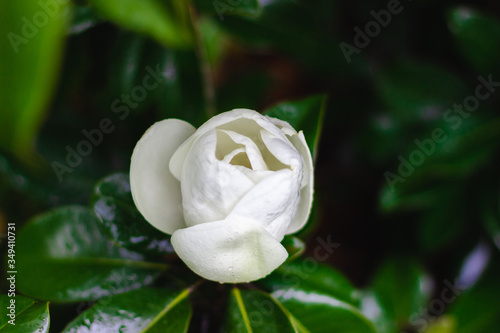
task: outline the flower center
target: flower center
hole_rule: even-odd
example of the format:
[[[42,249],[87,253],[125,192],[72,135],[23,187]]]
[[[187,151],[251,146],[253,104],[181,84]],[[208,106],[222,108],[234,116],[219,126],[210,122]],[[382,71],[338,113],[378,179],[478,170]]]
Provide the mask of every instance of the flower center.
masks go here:
[[[217,139],[216,156],[221,161],[234,165],[242,166],[252,170],[264,170],[277,171],[288,167],[279,161],[269,150],[262,139],[261,132],[266,131],[253,120],[249,119],[239,119],[223,125],[216,128]]]

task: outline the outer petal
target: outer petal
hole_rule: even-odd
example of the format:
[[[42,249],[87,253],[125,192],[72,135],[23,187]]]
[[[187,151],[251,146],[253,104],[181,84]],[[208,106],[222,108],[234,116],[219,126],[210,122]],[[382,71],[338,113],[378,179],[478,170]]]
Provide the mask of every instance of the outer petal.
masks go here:
[[[312,205],[313,197],[314,175],[312,157],[306,142],[302,130],[297,135],[293,135],[288,137],[290,141],[302,156],[304,161],[303,168],[303,186],[300,191],[300,201],[295,218],[290,225],[286,233],[289,234],[299,231],[306,223],[309,217]]]
[[[262,180],[245,195],[236,205],[227,218],[235,216],[243,216],[259,222],[278,241],[282,240],[287,230],[295,215],[299,198],[300,182],[296,173],[289,169],[284,169],[275,172]]]
[[[176,252],[189,268],[199,275],[207,279],[223,283],[236,283],[247,282],[259,279],[267,275],[284,262],[288,255],[284,247],[257,222],[243,217],[235,217],[225,220],[201,224],[184,229],[177,230],[173,235],[171,240]]]
[[[176,119],[168,119],[156,123],[150,127],[139,141],[134,149],[131,160],[130,173],[131,190],[133,199],[138,209],[147,221],[160,230],[171,235],[176,230],[185,226],[182,210],[182,199],[179,181],[170,173],[168,166],[171,157],[179,146],[190,136],[195,132],[195,128],[190,124],[184,121]]]

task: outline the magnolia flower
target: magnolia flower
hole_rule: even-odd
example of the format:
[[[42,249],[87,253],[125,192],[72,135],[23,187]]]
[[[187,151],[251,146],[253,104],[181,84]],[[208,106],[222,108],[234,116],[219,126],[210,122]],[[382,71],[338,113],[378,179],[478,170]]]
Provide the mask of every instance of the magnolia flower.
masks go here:
[[[311,155],[302,132],[297,132],[286,122],[246,109],[236,109],[215,116],[197,129],[185,121],[174,119],[166,119],[151,126],[137,144],[131,157],[130,176],[132,196],[137,207],[146,220],[159,230],[172,235],[171,242],[178,256],[197,274],[207,279],[224,283],[246,282],[262,278],[282,264],[289,254],[280,243],[285,235],[297,232],[304,226],[310,213],[313,191],[313,168]]]

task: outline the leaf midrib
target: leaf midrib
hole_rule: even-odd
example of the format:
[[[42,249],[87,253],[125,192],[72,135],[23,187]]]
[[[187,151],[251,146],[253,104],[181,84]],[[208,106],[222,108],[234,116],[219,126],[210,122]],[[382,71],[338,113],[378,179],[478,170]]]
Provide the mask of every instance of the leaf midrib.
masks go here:
[[[148,331],[159,321],[172,309],[176,306],[189,295],[190,291],[189,289],[186,289],[182,292],[167,305],[150,323],[140,332],[145,333]]]
[[[253,331],[251,327],[248,315],[243,301],[241,295],[240,291],[237,287],[233,289],[234,296],[238,305],[238,307],[242,316],[245,327],[248,333],[253,333]]]

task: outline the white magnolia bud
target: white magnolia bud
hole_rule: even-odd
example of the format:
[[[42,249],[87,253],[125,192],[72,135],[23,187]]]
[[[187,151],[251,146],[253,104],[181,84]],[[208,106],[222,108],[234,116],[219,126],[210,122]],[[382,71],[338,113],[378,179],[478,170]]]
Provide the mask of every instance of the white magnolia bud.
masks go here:
[[[207,279],[224,283],[246,282],[263,278],[284,262],[288,254],[280,243],[285,234],[291,234],[301,229],[307,221],[312,204],[313,186],[313,168],[311,155],[302,132],[297,133],[287,122],[265,116],[249,109],[236,109],[213,117],[197,130],[187,122],[176,119],[168,119],[155,123],[144,135],[135,147],[131,160],[130,179],[133,199],[138,209],[148,222],[161,231],[172,235],[172,244],[177,254],[194,272]]]

